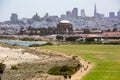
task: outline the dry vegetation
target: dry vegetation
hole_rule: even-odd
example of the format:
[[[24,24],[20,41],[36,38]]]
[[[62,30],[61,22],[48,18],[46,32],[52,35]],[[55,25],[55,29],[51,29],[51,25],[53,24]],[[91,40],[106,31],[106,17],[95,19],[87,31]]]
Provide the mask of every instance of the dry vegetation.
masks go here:
[[[32,48],[32,49],[28,47],[24,47],[16,45],[11,45],[0,43],[1,46],[4,47],[8,47],[12,49],[15,48],[19,48],[24,49],[23,53],[24,55],[24,52],[28,52],[38,56],[43,58],[39,60],[35,60],[34,62],[27,62],[21,63],[14,65],[13,64],[10,68],[6,68],[3,74],[2,75],[2,79],[5,80],[57,80],[61,79],[62,80],[63,78],[63,76],[54,76],[47,74],[48,70],[53,67],[57,65],[58,66],[62,66],[66,65],[71,66],[71,65],[73,66],[77,66],[79,63],[79,61],[72,58],[73,57],[68,56],[53,52],[44,50],[37,50],[36,48]]]

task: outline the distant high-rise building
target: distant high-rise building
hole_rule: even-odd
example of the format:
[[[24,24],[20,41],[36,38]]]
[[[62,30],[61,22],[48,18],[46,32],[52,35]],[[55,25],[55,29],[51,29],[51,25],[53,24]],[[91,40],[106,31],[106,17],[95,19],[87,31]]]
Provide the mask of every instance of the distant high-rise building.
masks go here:
[[[104,14],[101,14],[97,12],[97,8],[95,3],[94,10],[94,17],[97,18],[103,18],[104,16]]]
[[[44,17],[48,17],[49,15],[47,12]]]
[[[44,20],[47,20],[49,18],[49,14],[47,12],[44,16]]]
[[[83,8],[81,11],[81,17],[86,17],[85,12],[85,10]]]
[[[37,12],[32,18],[32,20],[36,21],[40,21],[40,17]]]
[[[73,14],[69,11],[67,11],[66,14],[67,17],[71,17],[72,15]]]
[[[67,18],[66,17],[66,15],[62,14],[61,17],[63,19]]]
[[[17,22],[18,20],[18,15],[16,13],[12,13],[10,19],[11,22]]]
[[[110,18],[114,18],[115,16],[115,12],[109,12],[109,16]]]
[[[104,18],[104,14],[100,14],[100,17],[103,18]]]
[[[120,18],[120,10],[117,12],[117,16]]]
[[[78,8],[73,8],[72,12],[72,16],[75,18],[79,17],[78,16]]]
[[[58,16],[54,16],[56,15],[52,16],[48,16],[46,19],[47,22],[57,22],[58,20]]]
[[[96,5],[95,3],[94,10],[94,17],[97,17],[97,10]]]

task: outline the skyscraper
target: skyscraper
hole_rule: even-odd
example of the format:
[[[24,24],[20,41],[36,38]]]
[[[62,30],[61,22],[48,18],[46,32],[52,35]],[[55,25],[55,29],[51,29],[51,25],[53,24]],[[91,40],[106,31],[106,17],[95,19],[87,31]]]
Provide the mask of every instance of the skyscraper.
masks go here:
[[[97,10],[96,5],[95,3],[94,10],[94,17],[97,17]]]
[[[85,10],[83,8],[81,11],[81,17],[86,17],[85,12]]]
[[[117,12],[117,16],[120,18],[120,10]]]
[[[10,19],[11,23],[12,21],[13,23],[18,21],[18,15],[16,13],[12,13]]]
[[[72,17],[72,15],[71,11],[67,11],[66,13],[66,17],[69,17],[67,18]]]
[[[44,17],[45,17],[45,18],[49,16],[49,14],[47,12]]]
[[[38,21],[40,21],[40,17],[37,12],[32,18],[32,20],[40,22]]]
[[[115,16],[115,12],[109,12],[109,16],[110,18],[114,18]]]
[[[77,18],[78,16],[78,8],[73,8],[72,13],[73,18]]]

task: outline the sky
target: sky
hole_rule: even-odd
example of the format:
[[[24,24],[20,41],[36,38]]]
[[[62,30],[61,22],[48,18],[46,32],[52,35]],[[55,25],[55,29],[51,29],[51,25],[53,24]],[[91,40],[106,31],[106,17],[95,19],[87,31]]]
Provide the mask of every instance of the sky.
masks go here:
[[[79,12],[79,17],[80,15],[81,8],[82,9],[84,9],[87,16],[93,16],[94,11],[94,7],[95,3],[97,7],[97,12],[105,14],[105,16],[108,16],[109,12],[113,11],[114,12],[117,14],[117,11],[120,10],[120,0],[0,0],[0,22],[3,21],[10,20],[10,17],[11,13],[17,13],[19,17],[19,19],[23,18],[23,17],[27,18],[31,18],[36,12],[41,16],[39,17],[43,17],[46,14],[44,13],[49,13],[49,15],[56,15],[61,16],[59,15],[64,14],[67,12],[65,11],[70,11],[74,8],[78,8]]]

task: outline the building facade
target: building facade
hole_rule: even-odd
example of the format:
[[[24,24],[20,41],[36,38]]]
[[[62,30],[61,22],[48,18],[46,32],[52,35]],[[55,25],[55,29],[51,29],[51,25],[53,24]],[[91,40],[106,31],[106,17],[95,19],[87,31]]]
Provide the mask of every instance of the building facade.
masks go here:
[[[113,12],[109,12],[109,16],[110,18],[114,18],[115,17],[115,13]]]
[[[40,22],[38,21],[40,21],[40,17],[37,12],[32,18],[32,20]]]
[[[117,16],[120,18],[120,10],[117,12]]]
[[[98,16],[97,15],[97,10],[96,5],[95,3],[94,10],[94,17]]]
[[[75,18],[79,17],[78,16],[78,8],[73,8],[72,12],[72,16]]]
[[[12,13],[10,19],[10,21],[14,23],[18,21],[18,15],[16,13]]]
[[[81,11],[81,17],[86,17],[85,12],[85,10],[83,8]]]
[[[69,22],[71,21],[63,20],[61,21],[57,24],[57,34],[72,34],[73,32],[73,27],[71,23]]]

